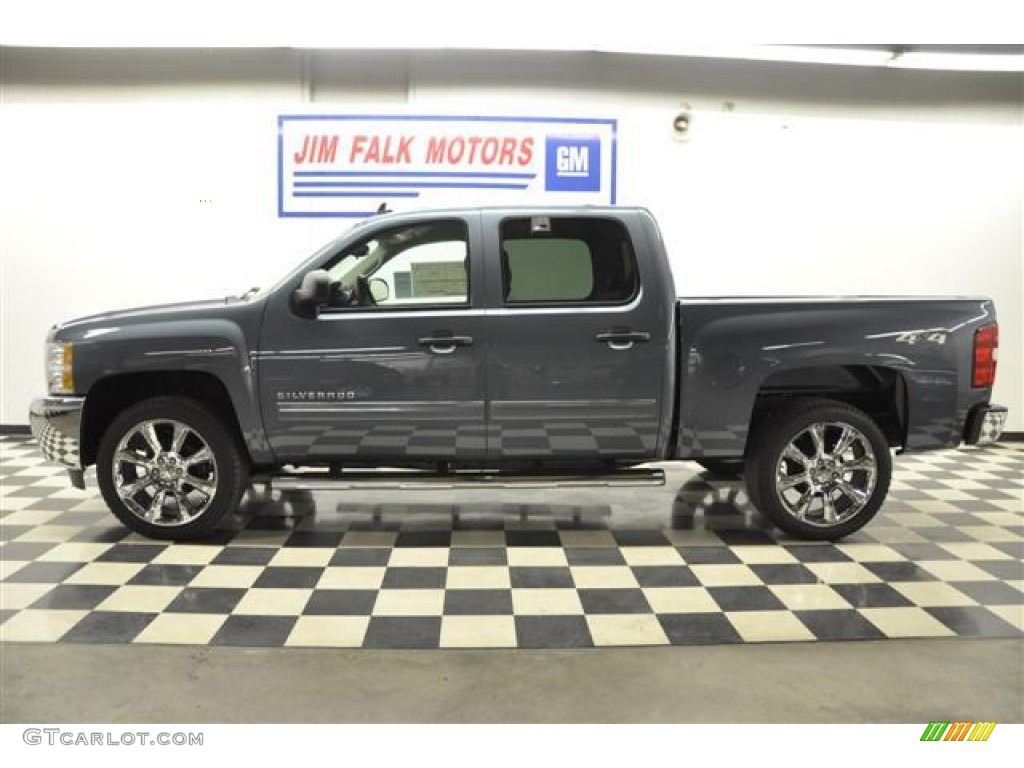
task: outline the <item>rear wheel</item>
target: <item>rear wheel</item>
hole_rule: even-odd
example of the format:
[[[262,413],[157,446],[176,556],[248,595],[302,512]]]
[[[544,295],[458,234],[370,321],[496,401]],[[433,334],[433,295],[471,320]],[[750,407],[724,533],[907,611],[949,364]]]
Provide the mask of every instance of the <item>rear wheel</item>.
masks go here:
[[[201,402],[179,397],[157,397],[131,406],[114,419],[101,439],[97,459],[97,479],[106,503],[117,518],[130,529],[151,538],[177,540],[195,538],[212,530],[228,512],[237,508],[247,483],[247,467],[241,450],[232,432]]]
[[[841,538],[861,528],[877,513],[887,494],[891,479],[892,465],[888,443],[878,426],[862,411],[841,402],[818,400],[797,403],[766,419],[759,428],[747,460],[746,479],[750,497],[759,510],[783,531],[803,539],[832,540]]]

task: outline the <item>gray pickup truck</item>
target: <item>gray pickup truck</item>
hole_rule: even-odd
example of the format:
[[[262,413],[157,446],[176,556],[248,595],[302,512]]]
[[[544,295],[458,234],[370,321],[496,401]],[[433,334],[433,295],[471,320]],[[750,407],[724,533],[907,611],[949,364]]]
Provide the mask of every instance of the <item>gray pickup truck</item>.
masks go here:
[[[665,475],[647,462],[692,459],[713,473],[744,475],[752,503],[781,530],[808,539],[838,539],[862,527],[880,509],[890,484],[893,451],[933,449],[998,440],[1007,409],[990,404],[999,334],[993,304],[988,298],[679,298],[654,217],[640,208],[466,208],[384,215],[363,221],[313,255],[273,287],[219,300],[113,312],[54,326],[47,340],[48,396],[31,404],[30,423],[45,456],[68,467],[72,484],[84,488],[84,468],[96,464],[98,484],[111,511],[128,527],[151,538],[184,539],[204,535],[237,506],[252,481],[284,489],[514,487],[663,483]]]

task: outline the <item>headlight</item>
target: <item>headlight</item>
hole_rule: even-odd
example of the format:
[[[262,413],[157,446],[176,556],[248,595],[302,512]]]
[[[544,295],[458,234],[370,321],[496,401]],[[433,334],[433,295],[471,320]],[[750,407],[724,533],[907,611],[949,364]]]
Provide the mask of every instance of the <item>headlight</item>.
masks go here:
[[[48,391],[53,394],[74,394],[73,359],[73,345],[68,342],[60,343],[50,342],[47,346],[47,371]]]

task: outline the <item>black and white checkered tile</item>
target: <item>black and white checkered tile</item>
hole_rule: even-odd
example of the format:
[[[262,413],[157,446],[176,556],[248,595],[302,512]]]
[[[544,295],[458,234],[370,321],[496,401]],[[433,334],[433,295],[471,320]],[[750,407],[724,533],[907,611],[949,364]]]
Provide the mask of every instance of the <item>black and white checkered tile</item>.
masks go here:
[[[226,526],[205,542],[185,545],[153,542],[129,533],[106,511],[91,476],[87,492],[68,487],[65,472],[44,462],[35,444],[26,438],[0,437],[0,640],[77,643],[174,643],[235,646],[459,647],[563,647],[724,643],[902,637],[1024,636],[1024,444],[899,456],[891,496],[879,516],[860,532],[837,545],[791,541],[769,527],[749,505],[739,483],[711,479],[686,465],[666,465],[669,482],[665,489],[602,489],[598,491],[471,491],[414,496],[400,492],[267,496],[254,491]]]

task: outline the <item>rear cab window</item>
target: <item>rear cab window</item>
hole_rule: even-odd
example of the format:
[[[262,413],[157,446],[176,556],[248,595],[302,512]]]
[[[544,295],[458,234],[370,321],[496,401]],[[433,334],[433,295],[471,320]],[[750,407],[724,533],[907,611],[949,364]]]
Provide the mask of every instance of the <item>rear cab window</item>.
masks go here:
[[[542,305],[611,305],[628,303],[638,294],[639,284],[635,251],[625,226],[612,218],[525,216],[505,219],[500,227],[502,301],[507,306]]]

